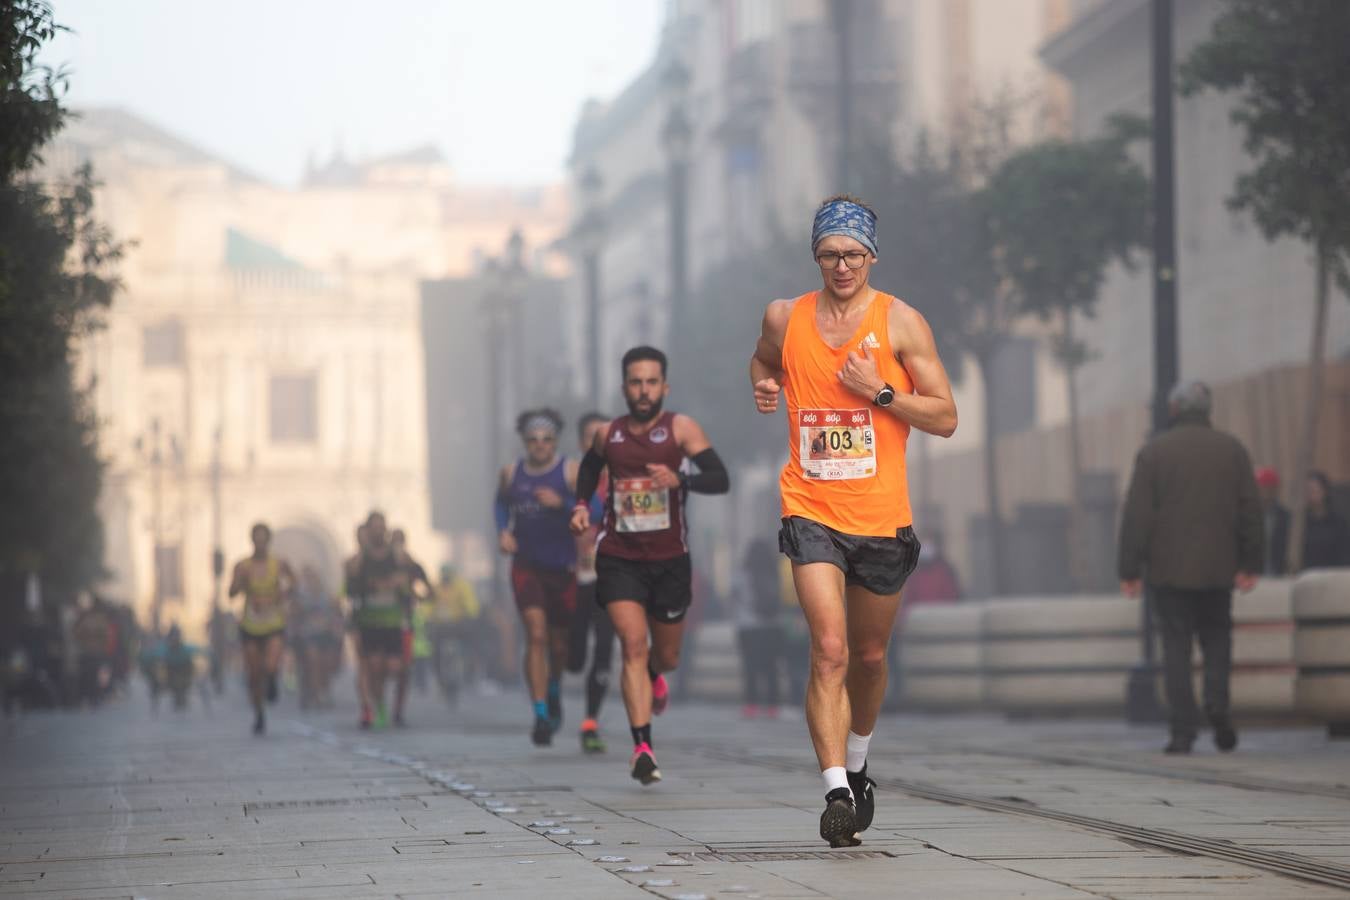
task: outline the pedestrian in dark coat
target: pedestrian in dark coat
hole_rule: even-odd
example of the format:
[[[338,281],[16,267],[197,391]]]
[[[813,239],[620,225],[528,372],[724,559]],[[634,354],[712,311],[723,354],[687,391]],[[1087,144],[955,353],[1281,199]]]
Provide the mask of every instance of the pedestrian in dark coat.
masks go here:
[[[1249,456],[1240,441],[1210,425],[1211,393],[1204,383],[1192,382],[1175,387],[1169,399],[1170,427],[1150,440],[1139,452],[1125,502],[1119,543],[1118,570],[1124,594],[1137,597],[1144,582],[1162,640],[1171,731],[1167,753],[1189,753],[1200,725],[1191,678],[1191,653],[1197,637],[1204,657],[1204,709],[1219,750],[1232,750],[1238,741],[1229,714],[1232,590],[1250,591],[1263,567],[1264,529],[1261,504]]]

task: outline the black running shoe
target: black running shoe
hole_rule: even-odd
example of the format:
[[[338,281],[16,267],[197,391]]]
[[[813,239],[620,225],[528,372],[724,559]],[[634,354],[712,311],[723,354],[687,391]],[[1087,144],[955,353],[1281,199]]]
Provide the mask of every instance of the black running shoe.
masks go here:
[[[1173,735],[1168,743],[1163,750],[1163,754],[1174,755],[1186,755],[1191,753],[1194,740],[1194,736],[1177,735]]]
[[[551,746],[553,730],[549,722],[546,718],[536,717],[531,735],[533,745],[542,747]]]
[[[836,788],[826,795],[827,806],[821,817],[820,824],[820,836],[829,843],[831,848],[851,847],[861,845],[861,839],[858,835],[858,822],[854,803],[848,788]]]
[[[1238,744],[1238,737],[1230,722],[1225,721],[1214,726],[1213,738],[1215,745],[1220,752],[1232,752]]]
[[[255,717],[255,721],[253,727],[253,735],[263,735],[265,732],[265,717],[259,712]]]
[[[655,759],[654,754],[649,744],[643,743],[636,747],[630,764],[630,774],[633,779],[638,781],[645,786],[661,780],[662,776]]]
[[[867,774],[867,766],[865,762],[860,772],[846,772],[849,786],[854,796],[857,822],[857,830],[861,832],[867,830],[872,823],[875,809],[874,789],[876,784]]]

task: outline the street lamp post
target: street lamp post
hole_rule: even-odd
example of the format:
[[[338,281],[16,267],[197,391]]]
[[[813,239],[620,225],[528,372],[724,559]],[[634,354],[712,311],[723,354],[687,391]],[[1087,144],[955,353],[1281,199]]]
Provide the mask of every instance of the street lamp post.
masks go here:
[[[1174,171],[1173,100],[1173,21],[1171,0],[1152,0],[1152,125],[1154,226],[1153,245],[1154,353],[1154,393],[1151,423],[1156,434],[1168,426],[1167,394],[1178,379]],[[1127,691],[1127,720],[1137,722],[1154,722],[1162,718],[1155,685],[1154,627],[1151,612],[1151,593],[1145,589],[1141,612],[1141,660],[1131,671]]]
[[[160,633],[163,599],[163,569],[162,550],[163,545],[162,486],[163,458],[160,445],[160,427],[158,418],[151,421],[152,445],[150,460],[152,471],[152,517],[154,576],[154,589],[152,613],[152,625],[156,634]]]
[[[522,334],[518,324],[525,297],[527,272],[524,260],[524,240],[521,231],[517,228],[512,230],[507,241],[501,271],[503,341],[495,350],[506,366],[499,389],[505,392],[505,404],[509,410],[517,410],[525,403],[528,390],[524,388],[528,367],[522,343],[510,336]]]
[[[507,325],[505,305],[495,285],[500,266],[496,259],[488,259],[483,266],[482,277],[488,289],[482,300],[487,327],[487,390],[480,392],[487,402],[489,469],[489,477],[495,494],[497,487],[497,472],[503,457],[503,408],[507,398],[500,393],[504,374],[503,355]],[[502,558],[497,548],[498,537],[494,529],[489,548],[492,560],[491,595],[495,609],[502,609],[505,602],[501,585],[503,574]]]
[[[212,564],[213,586],[211,615],[214,622],[219,613],[224,562],[222,544],[223,537],[221,491],[222,471],[222,430],[218,425],[213,436],[213,447],[211,469],[212,537]]]
[[[151,482],[151,526],[153,545],[153,594],[151,614],[152,628],[158,633],[161,623],[164,598],[163,557],[163,470],[166,463],[163,441],[164,437],[158,417],[153,417],[150,422],[147,434],[137,437],[135,447],[150,468]],[[175,464],[182,462],[182,454],[176,437],[171,435],[167,439]]]
[[[488,329],[487,363],[488,390],[482,393],[488,399],[490,427],[489,445],[490,461],[489,471],[494,493],[497,485],[496,474],[505,454],[504,434],[507,428],[506,409],[515,408],[517,397],[511,383],[511,373],[520,367],[510,365],[508,336],[517,333],[513,326],[526,272],[523,260],[524,238],[518,229],[513,231],[508,239],[505,259],[489,259],[484,266],[484,279],[489,288],[483,299]],[[502,588],[504,577],[503,559],[495,547],[497,536],[494,530],[490,546],[493,560],[492,595],[495,608],[502,609],[505,601]]]
[[[693,129],[687,110],[687,99],[690,76],[688,68],[678,60],[672,60],[664,74],[664,84],[668,99],[667,115],[662,131],[662,138],[668,161],[668,209],[669,213],[670,297],[673,318],[677,315],[688,299],[688,181]]]
[[[589,165],[580,176],[579,185],[583,208],[575,233],[583,263],[586,299],[586,345],[588,369],[588,387],[593,407],[599,409],[602,403],[600,383],[601,375],[601,288],[600,255],[603,245],[605,228],[604,213],[601,206],[602,178],[594,165]]]

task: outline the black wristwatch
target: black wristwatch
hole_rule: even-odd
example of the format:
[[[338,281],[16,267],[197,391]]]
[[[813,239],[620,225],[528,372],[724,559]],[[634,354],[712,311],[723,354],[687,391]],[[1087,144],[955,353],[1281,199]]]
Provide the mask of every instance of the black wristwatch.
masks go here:
[[[893,401],[895,397],[895,389],[888,383],[884,383],[883,387],[874,398],[873,403],[879,407],[888,407]]]

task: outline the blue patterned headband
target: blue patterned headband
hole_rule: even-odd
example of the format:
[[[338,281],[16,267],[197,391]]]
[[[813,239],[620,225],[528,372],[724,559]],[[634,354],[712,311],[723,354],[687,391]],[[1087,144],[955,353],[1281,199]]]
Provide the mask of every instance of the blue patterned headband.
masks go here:
[[[857,203],[842,199],[829,202],[816,213],[813,224],[811,241],[813,251],[823,238],[833,235],[841,235],[855,239],[865,247],[873,256],[877,256],[876,233],[876,215]]]
[[[526,420],[520,434],[525,435],[537,431],[544,431],[553,436],[557,436],[558,430],[557,424],[551,417],[541,414],[532,416]]]

